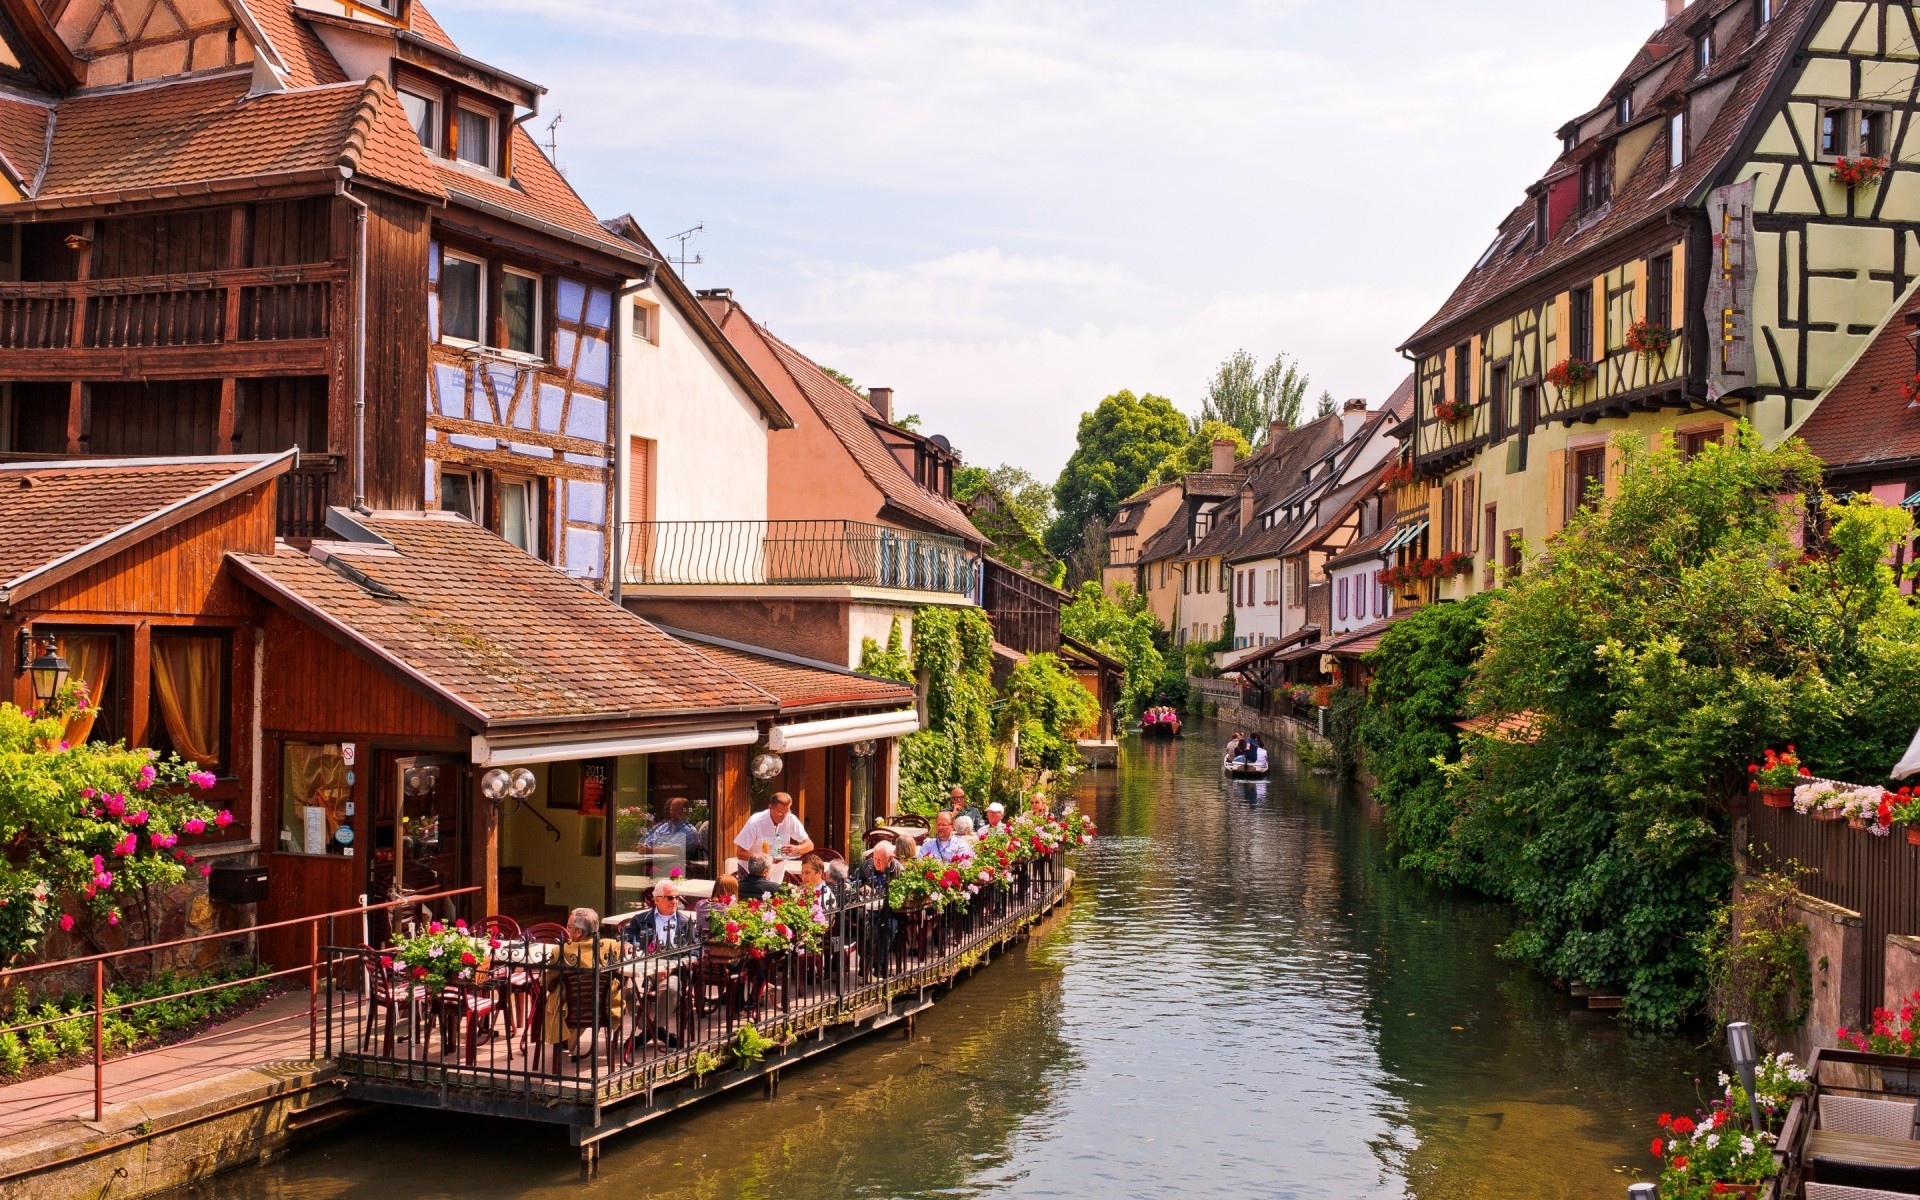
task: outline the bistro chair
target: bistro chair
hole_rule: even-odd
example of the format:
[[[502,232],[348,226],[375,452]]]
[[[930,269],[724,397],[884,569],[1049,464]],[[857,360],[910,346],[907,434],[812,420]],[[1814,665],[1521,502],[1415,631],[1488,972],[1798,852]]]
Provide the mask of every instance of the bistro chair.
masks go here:
[[[564,926],[551,922],[543,922],[527,926],[521,934],[527,941],[552,945],[565,945],[569,939],[568,932]]]
[[[516,940],[522,937],[521,927],[513,918],[503,915],[491,915],[484,918],[478,925],[479,932],[492,935],[503,940]]]
[[[441,1022],[442,1052],[443,1057],[451,1050],[455,1037],[462,1037],[466,1066],[476,1065],[478,1043],[482,1028],[492,1037],[492,1026],[498,1003],[491,991],[494,985],[485,983],[472,984],[456,983],[443,988],[436,1000]],[[510,1035],[505,1040],[509,1066],[512,1058],[512,1039]]]
[[[1907,1140],[1913,1140],[1917,1102],[1878,1100],[1827,1094],[1818,1097],[1820,1129],[1833,1133],[1870,1135]]]
[[[404,1013],[410,1037],[417,1038],[420,1018],[425,1007],[426,993],[424,989],[408,982],[398,970],[380,965],[380,951],[364,945],[358,951],[362,960],[366,1005],[360,1041],[360,1050],[366,1053],[377,1020],[383,1020],[382,1057],[392,1058],[395,1054],[396,1028]]]
[[[595,1037],[594,1054],[600,1053],[603,1042],[609,1073],[614,1069],[620,1045],[613,1023],[611,997],[596,987],[596,973],[589,967],[563,969],[558,987],[543,990],[543,999],[562,999],[563,1005],[561,1025],[566,1039],[551,1047],[554,1054],[554,1073],[558,1075],[564,1072],[563,1054],[571,1054],[569,1047],[584,1033],[592,1031]],[[543,1027],[535,1033],[541,1040],[537,1043],[535,1069],[540,1069],[539,1055],[546,1047],[544,1039],[544,1014],[536,1018]],[[599,981],[619,988],[622,977],[617,974],[612,976],[599,975]],[[603,1039],[598,1034],[603,1028],[608,1035]]]

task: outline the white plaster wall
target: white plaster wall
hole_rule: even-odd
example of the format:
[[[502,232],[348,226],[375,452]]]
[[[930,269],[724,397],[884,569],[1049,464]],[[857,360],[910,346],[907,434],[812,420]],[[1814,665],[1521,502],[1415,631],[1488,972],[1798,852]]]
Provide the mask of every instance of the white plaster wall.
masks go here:
[[[758,407],[671,304],[662,302],[654,312],[658,341],[650,342],[633,337],[633,297],[620,305],[618,321],[622,376],[621,453],[625,455],[631,436],[655,441],[654,520],[766,520],[769,429]],[[623,522],[629,510],[630,471],[621,477],[618,515]],[[649,289],[636,299],[644,304],[663,301],[658,289]]]
[[[1387,596],[1383,612],[1375,612],[1382,608],[1377,586],[1377,575],[1384,565],[1382,561],[1376,558],[1344,566],[1332,572],[1332,630],[1337,633],[1361,628],[1374,622],[1391,613],[1391,596]],[[1339,603],[1339,590],[1342,579],[1347,581],[1349,603],[1346,617],[1342,618]],[[1356,611],[1355,596],[1365,599],[1365,611]]]
[[[1266,558],[1236,565],[1236,571],[1250,571],[1255,577],[1253,604],[1235,603],[1235,632],[1237,638],[1247,638],[1247,648],[1259,647],[1266,641],[1277,640],[1281,634],[1280,605],[1264,603],[1265,581],[1268,572],[1279,569],[1278,559]]]

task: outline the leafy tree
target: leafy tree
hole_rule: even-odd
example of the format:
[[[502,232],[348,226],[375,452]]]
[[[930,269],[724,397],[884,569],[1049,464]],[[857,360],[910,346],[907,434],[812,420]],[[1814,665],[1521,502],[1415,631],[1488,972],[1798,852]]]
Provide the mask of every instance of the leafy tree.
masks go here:
[[[1124,390],[1102,400],[1095,410],[1081,416],[1076,448],[1054,486],[1055,516],[1045,538],[1048,551],[1065,560],[1081,547],[1087,530],[1110,523],[1123,500],[1140,490],[1158,464],[1185,441],[1189,433],[1188,422],[1166,398],[1150,394],[1139,396]]]
[[[1046,548],[1042,537],[1052,518],[1052,491],[1023,469],[1008,464],[989,469],[962,465],[955,473],[954,496],[963,503],[974,504],[973,516],[976,526],[995,544],[995,556],[1021,570],[1049,580],[1054,576],[1058,563]],[[992,504],[976,504],[983,494],[990,495]]]
[[[1166,668],[1165,659],[1156,643],[1157,622],[1144,597],[1136,593],[1130,585],[1120,584],[1110,595],[1096,581],[1082,584],[1073,601],[1061,611],[1061,633],[1120,661],[1125,669],[1119,717],[1130,720],[1152,705]]]
[[[1181,446],[1165,458],[1156,468],[1149,482],[1156,484],[1176,481],[1188,474],[1211,471],[1213,443],[1222,439],[1235,443],[1235,460],[1246,458],[1252,451],[1246,436],[1236,427],[1217,421],[1207,421],[1198,426]]]
[[[857,384],[853,377],[834,368],[822,366],[824,373],[841,383],[849,389],[863,396],[868,395],[867,389]]]
[[[900,800],[904,810],[930,816],[956,782],[973,795],[985,795],[993,768],[993,736],[992,629],[978,608],[927,607],[915,611],[912,656],[914,674],[926,688],[927,728],[900,741]]]
[[[916,412],[907,414],[891,423],[897,428],[912,432],[919,432],[924,422],[922,415]]]
[[[1005,718],[1010,730],[1018,730],[1018,753],[1021,766],[1058,773],[1075,769],[1080,761],[1076,738],[1099,722],[1099,703],[1057,656],[1047,652],[1031,656],[1012,671],[1007,681]]]
[[[1263,371],[1252,354],[1241,348],[1224,360],[1207,386],[1200,414],[1191,422],[1195,431],[1213,420],[1236,427],[1253,446],[1262,444],[1274,419],[1282,419],[1289,425],[1297,424],[1309,379],[1285,353],[1280,353]]]

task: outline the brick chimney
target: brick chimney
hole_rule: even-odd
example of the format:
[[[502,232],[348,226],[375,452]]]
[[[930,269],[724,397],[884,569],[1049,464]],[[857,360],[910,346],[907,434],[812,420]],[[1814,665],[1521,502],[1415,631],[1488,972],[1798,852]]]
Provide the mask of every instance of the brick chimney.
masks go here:
[[[1367,401],[1361,397],[1347,400],[1341,412],[1342,432],[1342,441],[1352,440],[1359,431],[1366,417],[1368,409]]]
[[[892,389],[888,387],[870,387],[868,391],[869,400],[873,408],[883,421],[892,423]]]
[[[1236,460],[1237,446],[1234,441],[1227,439],[1217,439],[1212,444],[1212,472],[1219,474],[1227,474],[1233,471]]]
[[[1255,512],[1255,498],[1251,480],[1243,483],[1239,493],[1238,528],[1242,534],[1253,527]]]
[[[1290,431],[1291,427],[1284,418],[1278,417],[1270,422],[1268,444],[1270,445],[1278,441],[1282,435]]]
[[[1689,6],[1689,0],[1665,0],[1666,20],[1670,22],[1681,14]]]

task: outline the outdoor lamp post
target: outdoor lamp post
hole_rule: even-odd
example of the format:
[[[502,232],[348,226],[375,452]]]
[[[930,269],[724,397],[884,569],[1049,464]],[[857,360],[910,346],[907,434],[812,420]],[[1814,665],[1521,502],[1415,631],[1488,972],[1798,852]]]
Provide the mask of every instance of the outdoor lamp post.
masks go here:
[[[1746,1092],[1753,1129],[1757,1134],[1764,1128],[1760,1118],[1755,1091],[1756,1068],[1759,1056],[1749,1024],[1745,1022],[1734,1022],[1727,1026],[1727,1040],[1730,1059]]]
[[[38,708],[44,710],[52,705],[69,676],[69,664],[58,652],[57,642],[50,637],[42,642],[40,655],[32,660],[28,667],[31,688]]]
[[[1644,1182],[1629,1185],[1628,1190],[1628,1200],[1658,1200],[1657,1184]]]

